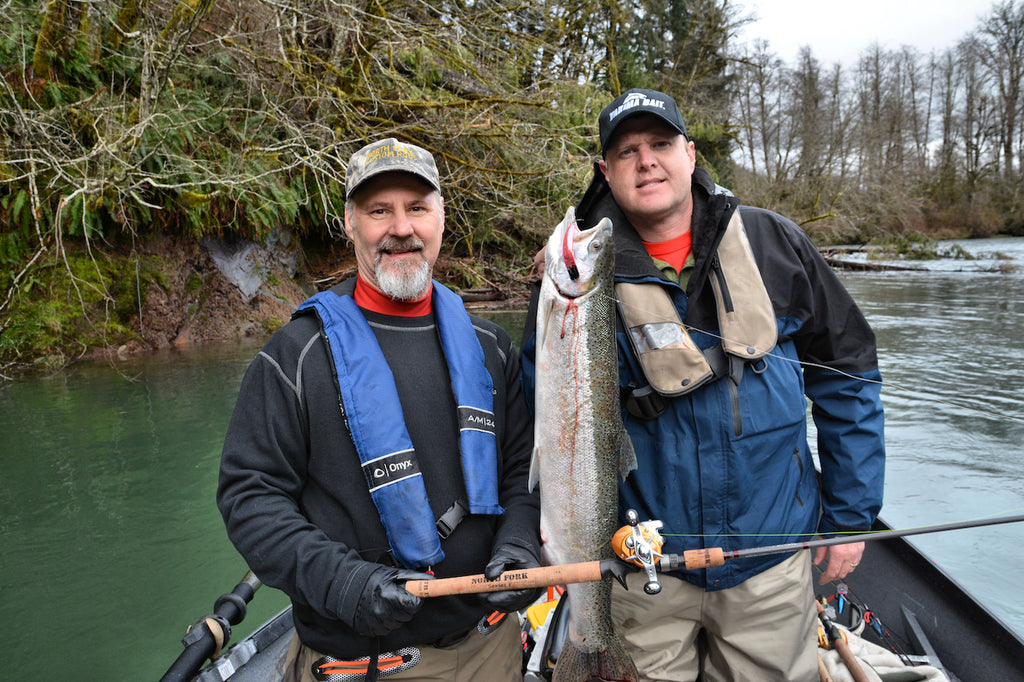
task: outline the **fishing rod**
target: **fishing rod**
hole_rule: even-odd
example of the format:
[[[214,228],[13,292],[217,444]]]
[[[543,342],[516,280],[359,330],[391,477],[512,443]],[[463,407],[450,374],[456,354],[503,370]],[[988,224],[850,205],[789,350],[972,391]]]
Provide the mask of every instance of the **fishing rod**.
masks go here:
[[[897,538],[914,535],[1019,522],[1024,521],[1024,514],[987,519],[972,520],[906,529],[862,533],[752,548],[725,551],[720,548],[712,548],[705,550],[692,550],[684,552],[682,557],[672,554],[664,556],[671,563],[664,570],[675,570],[682,567],[689,569],[702,568],[721,565],[728,559],[762,556],[843,544]]]
[[[596,581],[612,576],[624,585],[624,575],[638,567],[646,571],[649,579],[643,590],[649,594],[657,594],[661,588],[655,571],[691,570],[723,565],[727,560],[793,552],[808,549],[860,542],[867,542],[962,529],[983,527],[1024,521],[1024,514],[957,522],[905,529],[862,533],[736,550],[725,550],[719,547],[685,551],[681,554],[661,554],[660,521],[639,522],[635,511],[627,510],[628,525],[618,529],[611,542],[618,558],[507,571],[490,581],[482,574],[441,579],[406,581],[405,589],[418,597],[431,597],[545,587]]]

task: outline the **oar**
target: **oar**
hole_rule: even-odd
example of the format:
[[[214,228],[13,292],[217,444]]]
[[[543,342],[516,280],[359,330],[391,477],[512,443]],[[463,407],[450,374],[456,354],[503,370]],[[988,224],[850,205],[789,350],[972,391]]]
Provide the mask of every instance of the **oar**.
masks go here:
[[[631,565],[617,559],[603,560],[507,571],[490,581],[482,574],[433,580],[407,581],[405,589],[418,597],[437,597],[457,594],[478,593],[552,586],[600,580],[610,576],[623,582],[623,576]],[[1024,514],[906,529],[864,533],[753,548],[727,551],[719,547],[686,551],[682,554],[663,554],[656,566],[661,570],[670,571],[685,568],[689,570],[721,565],[728,559],[794,552],[799,550],[859,542],[883,540],[913,535],[987,526],[1024,521]]]
[[[208,659],[218,656],[222,647],[230,638],[232,625],[236,625],[242,621],[245,616],[247,605],[261,584],[252,571],[248,571],[238,585],[230,592],[219,597],[215,603],[213,613],[201,619],[188,630],[182,642],[185,648],[161,679],[161,682],[184,682],[194,678]]]

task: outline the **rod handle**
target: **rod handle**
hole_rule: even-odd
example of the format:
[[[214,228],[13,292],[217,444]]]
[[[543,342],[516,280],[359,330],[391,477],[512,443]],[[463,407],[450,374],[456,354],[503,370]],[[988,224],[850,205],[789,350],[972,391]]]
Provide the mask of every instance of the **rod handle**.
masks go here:
[[[684,567],[689,570],[700,569],[723,565],[725,562],[725,555],[723,549],[719,547],[714,547],[705,549],[689,550],[683,552]]]
[[[430,580],[410,580],[405,583],[405,590],[420,598],[534,588],[602,580],[601,561],[594,561],[506,571],[493,580],[487,580],[483,574]]]

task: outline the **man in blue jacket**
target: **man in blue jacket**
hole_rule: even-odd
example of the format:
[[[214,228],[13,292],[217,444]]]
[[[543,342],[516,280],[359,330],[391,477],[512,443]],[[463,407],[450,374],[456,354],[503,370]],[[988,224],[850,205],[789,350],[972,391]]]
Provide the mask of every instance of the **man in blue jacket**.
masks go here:
[[[583,229],[608,216],[615,226],[619,368],[624,420],[638,458],[638,467],[620,487],[620,515],[628,508],[664,523],[666,553],[717,546],[729,550],[805,540],[815,535],[869,530],[881,506],[884,464],[883,419],[874,336],[860,311],[803,231],[792,222],[772,212],[744,206],[695,165],[695,150],[675,101],[659,91],[631,90],[610,103],[598,118],[602,157],[576,213]],[[630,576],[630,591],[614,591],[612,616],[645,680],[777,680],[817,680],[816,620],[808,552],[729,560],[725,565],[665,575],[661,594],[645,595],[643,574]],[[819,550],[813,562],[825,565],[820,582],[840,579],[856,568],[865,547],[858,542]],[[806,410],[809,397],[817,431],[821,484],[807,442]],[[524,348],[524,376],[531,387],[533,339],[528,328]]]

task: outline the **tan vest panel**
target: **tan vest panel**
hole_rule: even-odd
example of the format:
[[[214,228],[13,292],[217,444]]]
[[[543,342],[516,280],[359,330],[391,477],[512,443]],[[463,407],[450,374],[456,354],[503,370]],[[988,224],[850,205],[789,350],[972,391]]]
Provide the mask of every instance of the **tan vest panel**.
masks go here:
[[[708,361],[693,341],[681,321],[669,295],[658,283],[618,283],[615,288],[619,308],[633,348],[648,381],[659,394],[671,396],[684,394],[713,379],[715,375]],[[711,278],[724,351],[745,360],[756,360],[769,352],[777,343],[777,325],[771,303],[757,267],[740,217],[737,211],[732,217],[718,249],[726,290],[714,272]]]

